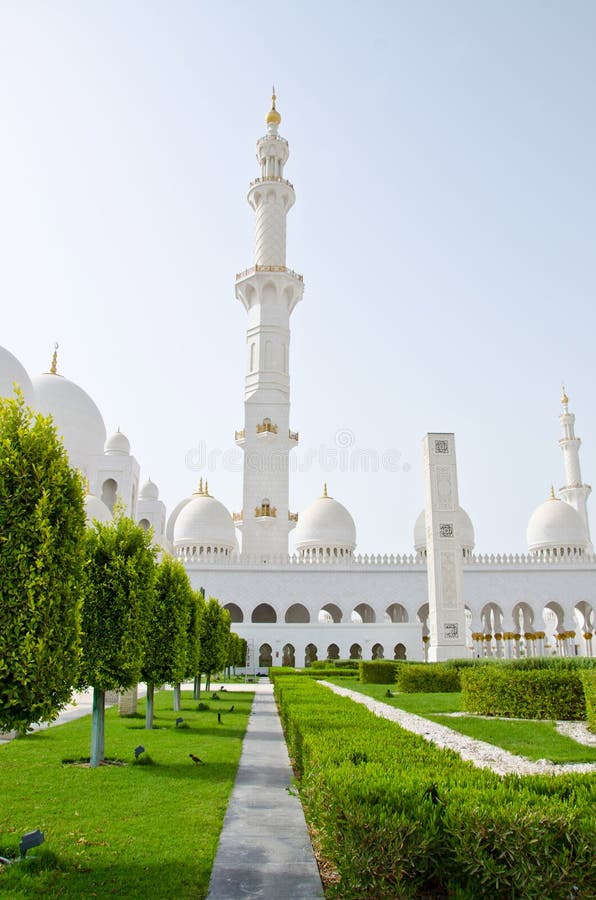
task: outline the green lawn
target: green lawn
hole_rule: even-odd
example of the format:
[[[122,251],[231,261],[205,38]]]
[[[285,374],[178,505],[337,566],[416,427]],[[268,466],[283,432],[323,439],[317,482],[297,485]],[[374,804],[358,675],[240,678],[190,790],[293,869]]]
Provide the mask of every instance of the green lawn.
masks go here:
[[[0,898],[56,896],[62,898],[103,897],[111,895],[133,898],[205,898],[217,843],[236,772],[253,693],[229,693],[216,702],[203,695],[211,709],[199,713],[191,692],[182,692],[182,713],[173,713],[171,692],[160,692],[155,699],[155,730],[144,730],[144,718],[120,718],[115,708],[106,712],[106,756],[127,763],[94,769],[63,764],[63,760],[89,758],[90,717],[29,735],[0,748],[0,855],[15,857],[22,834],[39,827],[45,834],[45,844],[34,852],[37,862],[0,869]],[[154,764],[133,765],[135,747],[142,743]],[[194,764],[188,753],[198,755],[206,764]],[[185,728],[175,728],[175,718],[183,716]],[[221,710],[223,725],[218,725],[217,712]]]
[[[458,732],[487,742],[513,753],[533,760],[546,759],[554,763],[596,763],[596,748],[590,748],[558,733],[554,723],[518,720],[509,720],[475,717],[448,717],[447,713],[461,711],[461,693],[432,693],[398,694],[394,697],[387,698],[388,685],[362,684],[356,681],[344,682],[335,682],[393,706],[424,717],[453,729]]]

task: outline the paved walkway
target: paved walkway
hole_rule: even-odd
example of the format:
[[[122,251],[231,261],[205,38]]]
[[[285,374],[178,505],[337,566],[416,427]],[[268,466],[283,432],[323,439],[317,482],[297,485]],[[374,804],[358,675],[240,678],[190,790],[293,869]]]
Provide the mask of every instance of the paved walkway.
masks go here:
[[[208,900],[303,900],[320,900],[324,895],[299,799],[291,790],[293,776],[271,686],[262,685],[256,695],[249,721],[235,783],[225,818],[211,879]]]

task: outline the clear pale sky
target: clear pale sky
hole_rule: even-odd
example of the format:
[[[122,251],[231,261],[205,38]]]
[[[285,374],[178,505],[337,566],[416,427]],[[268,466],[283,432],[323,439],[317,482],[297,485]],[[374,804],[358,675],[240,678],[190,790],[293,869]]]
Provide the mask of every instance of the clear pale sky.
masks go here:
[[[414,520],[423,505],[421,440],[426,431],[455,431],[461,500],[473,519],[479,552],[524,551],[528,515],[564,479],[558,419],[563,378],[581,438],[583,480],[596,480],[595,337],[596,259],[596,116],[596,4],[591,1],[301,2],[285,8],[241,2],[147,2],[31,2],[0,0],[0,343],[17,355],[31,374],[48,370],[54,341],[60,341],[59,371],[91,393],[104,415],[108,433],[121,426],[146,476],[151,474],[169,508],[194,490],[201,474],[231,511],[241,507],[241,456],[232,439],[242,425],[246,317],[234,294],[234,274],[252,264],[253,215],[245,200],[248,182],[258,174],[253,145],[262,133],[273,81],[291,154],[286,170],[298,196],[288,221],[288,265],[305,275],[305,297],[292,316],[292,427],[301,432],[291,483],[291,508],[299,511],[321,493],[322,483],[354,514],[361,552],[410,552]]]

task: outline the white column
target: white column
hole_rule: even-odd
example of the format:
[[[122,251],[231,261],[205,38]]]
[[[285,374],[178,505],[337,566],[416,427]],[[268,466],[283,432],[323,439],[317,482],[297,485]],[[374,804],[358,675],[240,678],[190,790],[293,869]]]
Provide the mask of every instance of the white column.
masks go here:
[[[430,642],[429,647],[429,660],[434,661],[467,656],[465,634],[466,627],[462,585],[463,577],[461,536],[457,534],[456,513],[459,507],[454,434],[450,433],[443,434],[429,433],[424,437],[425,506]]]
[[[590,535],[589,520],[587,508],[587,501],[591,492],[591,486],[582,483],[579,453],[582,438],[576,437],[574,428],[575,422],[575,415],[568,410],[569,401],[564,388],[561,399],[563,410],[560,419],[563,437],[558,441],[563,453],[566,483],[559,491],[561,498],[575,508],[581,516],[586,529],[587,543],[587,549],[589,553],[593,552]]]
[[[303,294],[303,277],[286,268],[286,217],[295,200],[294,188],[283,176],[283,167],[289,156],[288,142],[277,133],[281,117],[275,108],[275,95],[267,120],[267,134],[257,141],[257,157],[262,175],[250,184],[248,200],[255,213],[255,254],[253,267],[238,275],[236,281],[236,296],[243,304],[248,316],[247,341],[247,372],[245,380],[245,427],[236,437],[244,452],[243,506],[242,513],[242,554],[266,561],[287,556],[289,530],[295,523],[289,517],[289,453],[297,444],[297,434],[290,429],[290,382],[289,371],[290,315]]]

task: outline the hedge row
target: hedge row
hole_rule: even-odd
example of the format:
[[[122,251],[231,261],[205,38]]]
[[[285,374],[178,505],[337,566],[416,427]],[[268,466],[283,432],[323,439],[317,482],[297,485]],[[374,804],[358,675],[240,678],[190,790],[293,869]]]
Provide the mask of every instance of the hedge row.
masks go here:
[[[484,715],[523,718],[577,720],[586,718],[584,693],[579,670],[541,668],[526,670],[505,666],[468,669],[461,672],[462,694],[462,708],[466,711]]]
[[[586,716],[589,730],[596,733],[596,671],[583,671],[580,676],[582,681],[583,689],[585,697],[585,704]]]
[[[269,679],[275,684],[278,677],[294,676],[315,679],[343,678],[347,679],[356,680],[357,676],[357,672],[351,669],[319,668],[310,667],[301,669],[279,666],[281,667],[271,667],[269,671]]]
[[[428,692],[457,692],[461,689],[459,669],[453,667],[449,667],[442,663],[434,663],[430,664],[421,664],[400,668],[397,675],[397,684],[398,690],[409,693]]]
[[[440,749],[308,679],[283,678],[276,681],[276,692],[289,749],[301,779],[300,790],[308,819],[320,841],[322,854],[340,874],[340,884],[328,888],[327,896],[351,900],[446,895],[464,900],[518,898],[559,900],[591,896],[596,879],[596,858],[594,854],[593,783],[588,776],[505,778],[461,760],[455,753]]]
[[[359,664],[359,679],[361,683],[390,684],[395,684],[399,663],[391,660],[381,660],[367,661],[361,660]]]

